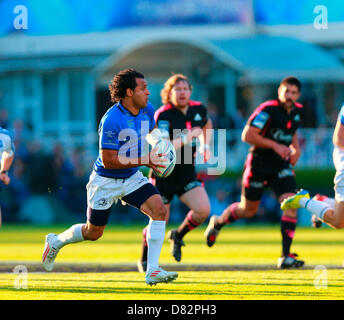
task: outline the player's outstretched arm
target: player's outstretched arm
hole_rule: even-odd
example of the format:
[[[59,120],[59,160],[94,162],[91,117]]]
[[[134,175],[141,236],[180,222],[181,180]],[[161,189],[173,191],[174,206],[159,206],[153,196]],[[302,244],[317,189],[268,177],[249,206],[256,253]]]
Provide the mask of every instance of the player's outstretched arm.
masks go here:
[[[137,167],[142,166],[146,166],[153,169],[156,169],[160,167],[165,167],[165,163],[168,160],[164,158],[162,154],[157,154],[155,148],[148,154],[142,157],[135,158],[131,158],[119,155],[117,150],[101,149],[100,152],[103,164],[105,169],[125,169]]]

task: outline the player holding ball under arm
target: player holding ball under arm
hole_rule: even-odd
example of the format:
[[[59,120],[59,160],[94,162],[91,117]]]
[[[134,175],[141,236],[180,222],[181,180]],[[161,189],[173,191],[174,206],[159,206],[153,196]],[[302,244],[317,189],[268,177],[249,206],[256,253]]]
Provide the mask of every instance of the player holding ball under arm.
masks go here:
[[[94,241],[101,237],[108,221],[112,205],[120,200],[124,203],[134,206],[151,218],[147,230],[148,254],[148,265],[146,275],[146,283],[152,285],[161,282],[170,282],[176,279],[178,275],[176,272],[168,272],[159,267],[158,262],[165,235],[166,217],[167,213],[160,195],[158,191],[138,169],[139,166],[144,165],[154,169],[165,167],[163,154],[157,155],[154,149],[145,156],[141,155],[141,145],[147,137],[143,135],[142,126],[149,124],[149,132],[155,127],[154,112],[154,107],[148,102],[149,92],[146,81],[142,74],[132,69],[125,69],[115,75],[109,87],[112,101],[116,104],[108,110],[101,120],[99,127],[99,154],[87,185],[87,222],[75,225],[58,235],[52,233],[47,235],[42,260],[46,270],[51,271],[57,254],[62,247],[68,244],[88,240]],[[127,138],[132,132],[136,133],[136,138],[131,140]],[[128,150],[137,157],[128,157]]]
[[[280,203],[288,197],[296,194],[296,183],[292,167],[296,164],[300,156],[300,150],[298,141],[297,132],[302,117],[302,105],[296,102],[300,95],[301,84],[298,79],[290,76],[281,81],[278,90],[278,99],[265,102],[258,107],[250,117],[242,133],[242,140],[252,146],[245,163],[242,179],[242,193],[240,202],[232,204],[226,208],[220,216],[212,216],[205,232],[206,241],[209,247],[213,246],[222,226],[243,218],[252,218],[256,213],[265,187],[270,186],[277,196]],[[303,261],[296,259],[297,255],[289,253],[294,236],[297,220],[297,212],[294,208],[283,211],[281,219],[282,247],[282,254],[278,261],[278,268],[302,267]]]
[[[210,211],[210,205],[207,193],[200,180],[197,179],[194,163],[194,156],[197,148],[191,144],[194,137],[200,140],[199,152],[208,160],[210,154],[208,146],[211,134],[212,124],[210,119],[208,119],[206,107],[199,102],[190,100],[192,91],[192,87],[187,77],[182,74],[175,74],[166,81],[161,92],[162,102],[165,104],[155,112],[155,119],[159,129],[165,133],[167,138],[171,140],[179,157],[172,173],[166,178],[160,178],[152,174],[151,180],[162,196],[163,201],[167,210],[166,221],[168,221],[170,213],[170,204],[174,196],[178,196],[180,201],[186,205],[190,210],[182,222],[177,229],[171,230],[168,234],[168,238],[171,243],[171,254],[178,263],[182,257],[181,247],[185,245],[183,239],[186,234],[203,223],[209,215]],[[147,262],[147,247],[146,236],[147,228],[143,229],[142,250],[141,258],[138,262],[138,268],[141,272],[145,271]],[[175,131],[183,132],[184,135],[174,136]],[[189,151],[192,155],[190,160],[185,154]]]

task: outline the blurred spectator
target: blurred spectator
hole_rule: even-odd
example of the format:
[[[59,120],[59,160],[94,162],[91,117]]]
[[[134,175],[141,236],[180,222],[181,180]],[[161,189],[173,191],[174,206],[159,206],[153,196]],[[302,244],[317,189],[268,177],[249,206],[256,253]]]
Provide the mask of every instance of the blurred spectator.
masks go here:
[[[12,131],[14,140],[19,140],[24,143],[25,143],[31,139],[30,134],[26,126],[25,122],[21,119],[17,119],[13,121],[12,126],[11,133]]]
[[[216,129],[218,128],[218,108],[216,104],[212,102],[209,102],[207,106],[207,110],[208,116],[211,120],[213,125],[213,128]]]
[[[34,142],[29,145],[29,152],[26,165],[27,165],[28,175],[28,184],[31,191],[36,194],[45,194],[56,188],[57,181],[56,180],[56,176],[53,164],[53,160],[52,156],[44,152],[39,142]]]
[[[26,144],[30,137],[26,129],[25,130],[25,125],[23,121],[20,119],[18,119],[13,121],[12,127],[11,131],[13,135],[13,142],[14,140],[16,158],[18,158],[26,160],[28,156],[28,151],[27,146]]]
[[[30,191],[28,187],[27,180],[25,176],[25,166],[23,160],[17,157],[14,162],[12,170],[10,172],[11,183],[9,185],[7,189],[7,203],[8,209],[7,216],[3,218],[10,222],[16,221],[16,218],[19,211],[31,195]]]
[[[9,127],[9,120],[8,111],[6,109],[2,108],[0,110],[0,127],[5,128],[3,129],[8,129]]]
[[[219,215],[227,208],[229,201],[228,197],[228,193],[225,189],[221,188],[219,188],[220,189],[217,189],[215,195],[214,192],[211,194],[209,194],[209,195],[211,207],[211,214],[214,214]]]
[[[302,92],[301,102],[303,106],[303,113],[304,113],[303,117],[302,126],[305,128],[314,128],[316,127],[318,122],[317,120],[316,105],[317,101],[316,100],[316,96],[313,89],[306,83],[303,86]]]
[[[83,214],[86,212],[86,196],[85,187],[88,181],[88,174],[84,169],[84,162],[82,149],[77,148],[73,149],[69,160],[66,157],[63,148],[61,144],[56,144],[54,148],[54,168],[57,179],[57,189],[59,198],[63,201],[67,208],[73,212]]]
[[[270,190],[269,191],[264,193],[261,200],[261,203],[256,216],[251,222],[250,220],[251,223],[260,222],[265,222],[265,223],[269,222],[273,222],[280,223],[281,215],[281,211],[279,202],[274,193]]]

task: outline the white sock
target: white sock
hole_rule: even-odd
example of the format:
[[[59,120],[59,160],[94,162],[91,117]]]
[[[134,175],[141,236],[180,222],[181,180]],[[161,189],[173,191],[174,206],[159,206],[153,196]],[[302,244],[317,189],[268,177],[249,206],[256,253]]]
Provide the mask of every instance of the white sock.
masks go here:
[[[60,249],[64,246],[71,243],[76,243],[84,240],[84,238],[82,234],[82,226],[85,224],[76,224],[71,227],[62,233],[58,235],[56,239],[55,238],[54,246],[58,247],[56,249]]]
[[[327,197],[322,201],[326,203],[333,209],[335,208],[336,200],[333,198]]]
[[[147,233],[146,238],[148,245],[147,268],[147,274],[151,269],[155,269],[159,267],[159,259],[161,250],[164,240],[165,234],[166,222],[164,221],[150,220],[147,229]]]
[[[312,199],[301,198],[299,202],[300,206],[306,209],[316,216],[318,219],[323,220],[323,215],[324,217],[325,212],[331,209],[329,205],[323,201],[320,201]]]

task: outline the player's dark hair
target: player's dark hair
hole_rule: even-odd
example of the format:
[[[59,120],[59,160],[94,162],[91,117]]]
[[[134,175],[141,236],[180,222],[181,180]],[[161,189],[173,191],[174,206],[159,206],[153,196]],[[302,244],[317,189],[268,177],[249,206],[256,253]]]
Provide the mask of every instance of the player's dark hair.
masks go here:
[[[141,73],[133,69],[129,68],[127,69],[122,70],[116,74],[109,85],[111,100],[113,103],[120,101],[126,97],[126,90],[129,88],[135,91],[136,85],[137,87],[136,78],[139,78],[144,79],[144,75]]]
[[[297,87],[300,92],[301,90],[301,83],[296,77],[290,76],[285,78],[281,81],[280,85],[286,84],[293,85]]]
[[[192,86],[186,76],[182,74],[175,74],[168,78],[164,85],[164,87],[161,91],[161,96],[163,105],[164,104],[166,104],[170,102],[169,95],[174,85],[180,81],[184,81],[188,83],[190,90],[192,90]]]

